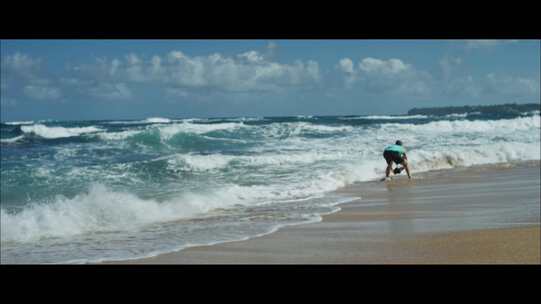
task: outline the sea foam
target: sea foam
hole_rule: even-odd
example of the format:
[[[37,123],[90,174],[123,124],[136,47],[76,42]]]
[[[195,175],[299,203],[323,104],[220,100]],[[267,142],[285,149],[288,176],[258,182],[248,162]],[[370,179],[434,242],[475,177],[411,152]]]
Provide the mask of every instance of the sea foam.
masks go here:
[[[51,139],[78,136],[82,134],[95,132],[102,131],[102,129],[93,126],[85,127],[75,127],[71,128],[59,127],[50,127],[40,124],[28,126],[21,126],[21,130],[25,133],[32,133],[38,136],[45,138]]]
[[[27,125],[32,124],[35,122],[33,121],[15,121],[11,122],[7,122],[4,124],[11,125]]]
[[[486,131],[511,132],[521,130],[540,128],[540,116],[532,116],[530,117],[523,117],[511,119],[506,119],[487,121],[476,120],[474,121],[462,120],[450,121],[446,120],[430,122],[425,124],[400,124],[392,123],[381,125],[384,127],[400,130],[404,130],[416,132],[420,131],[425,132],[441,133],[442,132],[488,132]]]
[[[18,141],[23,139],[25,137],[22,135],[19,136],[11,138],[0,139],[0,142],[5,143],[14,143]]]

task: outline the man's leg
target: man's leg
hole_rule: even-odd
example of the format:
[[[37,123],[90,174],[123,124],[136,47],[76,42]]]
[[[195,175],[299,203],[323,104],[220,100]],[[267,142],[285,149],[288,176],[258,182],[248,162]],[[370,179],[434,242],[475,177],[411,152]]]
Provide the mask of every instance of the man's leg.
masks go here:
[[[405,158],[402,163],[405,168],[409,179],[411,179],[411,177],[409,165],[407,160]]]
[[[390,173],[392,169],[392,162],[393,161],[389,160],[386,159],[387,164],[386,173],[386,177],[389,177]]]

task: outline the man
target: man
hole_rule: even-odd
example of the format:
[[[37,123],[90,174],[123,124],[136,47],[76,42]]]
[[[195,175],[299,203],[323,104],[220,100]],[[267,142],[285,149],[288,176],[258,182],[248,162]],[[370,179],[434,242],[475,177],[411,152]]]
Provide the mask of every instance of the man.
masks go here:
[[[410,170],[407,160],[407,156],[400,140],[397,140],[395,144],[387,146],[384,150],[383,156],[387,162],[386,175],[386,179],[388,179],[392,168],[392,164],[394,161],[397,165],[401,163],[406,170],[409,179],[411,179]],[[400,173],[401,170],[397,168],[393,173]]]

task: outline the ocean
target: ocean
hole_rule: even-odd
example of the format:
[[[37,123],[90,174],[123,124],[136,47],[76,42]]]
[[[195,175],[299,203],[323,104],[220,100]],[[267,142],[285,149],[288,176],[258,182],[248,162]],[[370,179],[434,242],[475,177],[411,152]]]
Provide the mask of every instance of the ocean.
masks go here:
[[[418,172],[486,164],[506,163],[540,159],[540,112],[534,111],[514,115],[470,113],[440,116],[398,115],[199,118],[182,119],[155,117],[138,120],[66,121],[34,121],[2,122],[0,132],[1,172],[0,214],[1,218],[0,263],[87,263],[148,257],[193,246],[247,239],[270,233],[283,226],[319,221],[322,214],[336,212],[341,204],[358,198],[337,194],[336,190],[349,184],[383,178],[386,164],[382,156],[384,147],[400,139],[406,148],[413,176]]]

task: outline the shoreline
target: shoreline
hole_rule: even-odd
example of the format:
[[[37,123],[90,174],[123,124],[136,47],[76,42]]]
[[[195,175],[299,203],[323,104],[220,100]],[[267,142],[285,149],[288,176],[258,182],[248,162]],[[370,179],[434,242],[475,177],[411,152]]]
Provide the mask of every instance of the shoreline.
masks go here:
[[[389,182],[370,181],[349,185],[334,192],[346,195],[361,196],[360,200],[340,204],[337,212],[321,216],[323,220],[313,223],[303,223],[281,227],[261,236],[209,245],[200,245],[146,258],[103,262],[98,264],[296,264],[372,264],[433,263],[437,264],[458,263],[517,263],[540,264],[539,241],[539,194],[540,162],[536,160],[509,164],[495,164],[414,173],[412,182],[402,175]],[[514,201],[520,204],[509,204]]]

